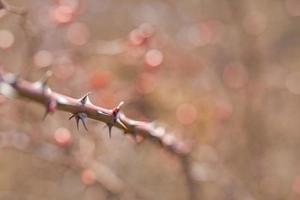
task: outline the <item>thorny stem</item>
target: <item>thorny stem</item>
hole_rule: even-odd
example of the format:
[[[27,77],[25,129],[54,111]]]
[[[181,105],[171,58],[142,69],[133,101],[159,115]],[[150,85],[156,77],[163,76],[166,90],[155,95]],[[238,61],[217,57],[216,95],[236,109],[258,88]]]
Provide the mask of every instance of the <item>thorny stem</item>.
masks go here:
[[[115,127],[123,130],[124,134],[132,136],[134,138],[140,136],[162,146],[166,150],[176,156],[179,160],[181,162],[186,179],[190,198],[188,199],[195,200],[196,198],[196,193],[194,181],[190,173],[190,165],[189,158],[192,150],[191,145],[178,139],[173,135],[166,133],[164,128],[160,127],[157,127],[152,123],[130,119],[123,113],[120,110],[122,103],[118,106],[112,109],[108,109],[93,105],[88,98],[88,94],[79,99],[76,99],[53,91],[44,84],[46,83],[38,82],[32,83],[16,77],[12,74],[2,72],[0,73],[0,93],[6,93],[5,89],[1,89],[2,88],[10,88],[11,91],[19,96],[32,100],[45,106],[47,113],[52,113],[56,110],[64,111],[72,113],[75,118],[85,123],[86,118],[92,119],[106,123],[110,127]]]

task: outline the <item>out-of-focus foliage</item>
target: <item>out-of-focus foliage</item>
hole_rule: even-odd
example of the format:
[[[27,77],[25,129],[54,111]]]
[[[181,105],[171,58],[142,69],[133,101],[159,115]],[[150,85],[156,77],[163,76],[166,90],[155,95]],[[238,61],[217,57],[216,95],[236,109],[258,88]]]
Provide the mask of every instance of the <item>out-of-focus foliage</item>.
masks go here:
[[[49,84],[52,89],[61,93],[79,98],[88,91],[92,91],[91,100],[98,105],[112,109],[121,101],[125,101],[124,112],[133,118],[163,123],[167,130],[182,138],[194,141],[196,147],[192,157],[192,171],[199,199],[243,199],[247,200],[262,199],[299,199],[300,193],[300,122],[300,0],[189,0],[185,1],[165,0],[47,0],[7,0],[8,4],[18,8],[25,8],[26,14],[20,15],[0,9],[0,62],[4,69],[32,81],[38,80],[49,70],[54,72]],[[95,200],[100,199],[145,199],[178,200],[187,199],[188,191],[180,163],[171,155],[147,141],[137,145],[114,128],[111,140],[108,136],[108,130],[101,122],[88,121],[89,133],[82,129],[78,132],[66,113],[57,112],[42,121],[44,108],[31,102],[0,97],[0,199],[73,199]]]

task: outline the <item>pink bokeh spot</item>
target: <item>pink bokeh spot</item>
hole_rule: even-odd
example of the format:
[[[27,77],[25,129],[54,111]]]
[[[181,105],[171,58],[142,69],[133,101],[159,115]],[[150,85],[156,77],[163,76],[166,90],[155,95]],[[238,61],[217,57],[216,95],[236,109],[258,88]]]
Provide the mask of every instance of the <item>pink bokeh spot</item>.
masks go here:
[[[148,66],[153,67],[157,67],[161,65],[163,61],[163,55],[161,51],[157,49],[152,49],[148,51],[145,56],[145,62]]]
[[[60,146],[65,146],[71,143],[71,134],[69,130],[65,128],[59,128],[55,131],[54,136],[54,138],[57,144],[62,145]]]

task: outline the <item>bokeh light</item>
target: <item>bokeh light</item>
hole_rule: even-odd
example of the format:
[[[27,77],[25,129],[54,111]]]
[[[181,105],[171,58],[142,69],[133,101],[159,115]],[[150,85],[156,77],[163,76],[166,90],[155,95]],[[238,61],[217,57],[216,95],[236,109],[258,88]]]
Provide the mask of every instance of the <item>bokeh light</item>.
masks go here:
[[[51,65],[53,61],[53,56],[51,52],[46,50],[41,50],[37,52],[36,52],[33,58],[33,62],[35,65],[36,66],[41,68],[43,67],[47,67]]]
[[[62,146],[65,146],[71,143],[72,139],[71,134],[69,130],[65,128],[59,128],[55,130],[54,134],[54,138],[57,143]]]
[[[141,45],[144,41],[145,39],[140,30],[141,29],[135,29],[131,31],[129,35],[129,40],[130,44],[136,46]]]
[[[81,182],[85,185],[91,185],[95,183],[96,181],[96,173],[91,169],[84,169],[81,173]]]
[[[157,67],[161,65],[163,61],[163,54],[160,50],[156,49],[152,49],[148,50],[145,56],[145,62],[148,66],[153,67]]]
[[[60,5],[62,6],[57,6],[52,8],[50,11],[50,16],[56,23],[60,24],[64,24],[68,23],[72,21],[74,16],[73,15],[74,9],[73,11],[72,7],[65,5]]]
[[[66,37],[68,41],[72,44],[80,46],[85,44],[88,42],[90,34],[89,31],[89,29],[86,24],[78,22],[77,22],[70,25],[67,30]]]
[[[159,0],[131,1],[90,0],[8,1],[8,9],[0,9],[0,92],[7,96],[0,96],[0,190],[0,199],[70,199],[74,200],[119,199],[188,199],[191,191],[195,191],[195,199],[243,199],[247,200],[262,199],[299,199],[300,191],[299,165],[300,129],[299,123],[300,115],[300,75],[299,64],[300,0],[198,1],[167,1]],[[122,101],[126,102],[121,111],[126,117],[145,122],[140,125],[153,129],[149,136],[133,127],[124,132],[116,127],[112,127],[112,138],[108,137],[109,116],[103,115],[102,121],[95,115],[88,115],[99,120],[87,119],[88,132],[84,129],[81,120],[77,131],[76,121],[68,120],[71,114],[60,109],[73,111],[73,104],[65,109],[69,96],[77,99],[90,91],[92,105],[81,106],[80,102],[74,102],[81,113],[91,108],[102,107],[106,114]],[[46,108],[29,100],[18,100],[15,90],[15,76],[31,82],[43,81],[48,70],[53,72],[47,83],[50,90],[33,93],[35,101],[47,103]],[[45,101],[39,95],[50,95],[55,98],[58,94],[67,95],[58,97],[58,108],[55,101]],[[54,112],[42,120],[46,110]],[[3,80],[11,82],[14,87],[4,84]],[[2,77],[2,71],[10,74]],[[176,156],[179,152],[185,156]]]
[[[185,103],[180,105],[179,105],[176,111],[176,117],[178,121],[184,125],[189,125],[193,123],[197,118],[198,117],[198,113],[196,108],[193,104]]]
[[[12,32],[8,30],[0,30],[0,48],[5,49],[9,48],[14,44],[15,38]]]
[[[96,89],[100,89],[105,87],[109,84],[111,77],[111,75],[109,71],[102,70],[98,70],[98,71],[92,73],[90,79],[90,84],[91,88]]]

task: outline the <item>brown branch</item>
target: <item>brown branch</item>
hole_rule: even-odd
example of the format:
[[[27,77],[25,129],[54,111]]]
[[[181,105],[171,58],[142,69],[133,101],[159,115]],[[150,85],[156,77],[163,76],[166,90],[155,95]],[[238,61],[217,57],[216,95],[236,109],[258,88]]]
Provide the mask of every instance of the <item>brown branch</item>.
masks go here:
[[[136,136],[141,136],[156,142],[175,155],[186,155],[190,153],[191,149],[188,145],[174,136],[165,132],[163,128],[159,127],[155,127],[153,123],[139,121],[128,118],[125,114],[120,111],[121,107],[121,104],[113,109],[108,109],[96,106],[91,103],[88,98],[88,94],[81,98],[77,99],[61,94],[54,92],[41,82],[32,83],[18,78],[11,74],[2,74],[1,78],[2,80],[2,84],[6,84],[12,88],[17,95],[24,97],[44,105],[46,107],[47,113],[53,113],[56,109],[59,110],[73,113],[73,117],[77,117],[78,121],[83,121],[88,118],[106,123],[110,127],[116,127],[123,130],[124,134],[128,134],[136,138]],[[0,91],[4,93],[6,92]]]
[[[0,75],[0,93],[7,95],[14,94],[31,100],[40,103],[46,107],[46,115],[55,111],[58,110],[69,112],[73,114],[70,118],[76,118],[77,128],[81,121],[86,129],[86,119],[89,118],[106,123],[109,128],[109,134],[111,134],[111,128],[114,127],[121,129],[125,135],[130,135],[134,138],[141,136],[159,145],[176,156],[181,162],[186,179],[189,192],[190,200],[197,199],[194,181],[190,173],[190,166],[189,157],[192,150],[191,145],[188,144],[180,140],[173,135],[166,133],[164,128],[160,127],[157,127],[152,123],[130,119],[125,114],[120,111],[123,101],[116,107],[112,109],[107,109],[102,107],[96,106],[91,103],[87,94],[81,98],[77,99],[52,91],[46,84],[47,79],[38,82],[32,83],[19,78],[12,74],[2,72]]]
[[[26,9],[13,6],[7,3],[6,0],[0,0],[0,9],[4,9],[9,12],[14,14],[22,16],[27,14],[27,13]]]

